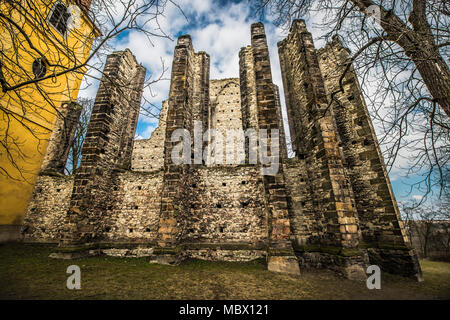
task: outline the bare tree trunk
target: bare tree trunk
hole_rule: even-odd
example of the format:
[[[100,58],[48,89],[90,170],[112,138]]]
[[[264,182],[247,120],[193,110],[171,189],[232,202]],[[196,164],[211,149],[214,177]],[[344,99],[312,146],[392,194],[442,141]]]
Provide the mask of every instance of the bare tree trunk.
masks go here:
[[[450,72],[448,66],[438,52],[433,52],[428,56],[420,57],[416,57],[411,53],[411,58],[414,62],[423,80],[434,99],[442,108],[445,113],[450,117]],[[408,52],[406,52],[407,56]]]
[[[395,42],[403,49],[405,53],[414,63],[429,91],[434,100],[440,105],[445,113],[450,117],[450,71],[448,66],[439,53],[439,49],[435,42],[430,26],[426,18],[426,0],[413,0],[413,9],[409,18],[413,28],[408,27],[403,21],[391,11],[379,6],[380,10],[379,24],[383,28],[387,35],[386,39]],[[374,6],[374,2],[370,0],[349,0],[353,3],[366,15],[370,6]]]

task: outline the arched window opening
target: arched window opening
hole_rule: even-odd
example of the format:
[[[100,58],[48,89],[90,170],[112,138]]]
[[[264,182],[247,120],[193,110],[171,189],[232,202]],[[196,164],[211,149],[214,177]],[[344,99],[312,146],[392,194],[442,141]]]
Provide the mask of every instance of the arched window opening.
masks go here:
[[[60,33],[64,36],[66,34],[68,25],[68,21],[71,15],[68,11],[68,8],[64,4],[60,2],[56,2],[52,9],[49,20],[48,20],[51,25]]]

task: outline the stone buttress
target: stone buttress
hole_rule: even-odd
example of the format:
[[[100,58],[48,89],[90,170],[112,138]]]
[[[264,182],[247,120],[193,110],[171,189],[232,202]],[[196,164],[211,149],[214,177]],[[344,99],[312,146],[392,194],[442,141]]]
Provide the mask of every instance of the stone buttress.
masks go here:
[[[331,260],[330,265],[350,277],[365,277],[364,267],[367,263],[367,258],[358,248],[360,237],[357,213],[354,206],[352,190],[345,172],[331,113],[311,34],[307,32],[305,24],[296,20],[292,26],[289,36],[279,44],[279,52],[284,84],[288,115],[291,123],[290,131],[293,148],[301,165],[306,169],[302,178],[307,181],[309,192],[304,200],[305,212],[300,207],[291,215],[295,219],[297,215],[311,215],[309,221],[311,225],[303,223],[294,223],[295,247],[301,260],[308,264],[328,263],[319,260]],[[320,248],[320,255],[313,253],[311,248]],[[295,193],[298,186],[291,186],[291,193]]]
[[[318,51],[319,64],[323,76],[328,98],[332,103],[336,128],[339,135],[343,156],[352,188],[359,220],[359,226],[361,233],[360,248],[367,248],[370,263],[380,266],[382,270],[392,273],[406,275],[412,277],[422,278],[420,266],[406,234],[401,220],[399,211],[368,111],[359,83],[352,65],[349,65],[349,51],[343,46],[338,37],[334,37],[333,41]]]
[[[261,164],[262,179],[263,179],[268,219],[268,231],[269,235],[268,244],[268,269],[272,271],[296,274],[300,273],[297,260],[294,254],[290,238],[290,225],[287,207],[286,189],[283,172],[281,167],[277,168],[276,173],[264,174],[263,170],[274,162],[278,164],[283,157],[280,153],[280,147],[278,144],[277,149],[270,149],[267,155],[273,161],[269,165],[265,164]],[[272,78],[269,55],[264,27],[263,23],[257,23],[251,25],[251,48],[253,60],[248,62],[253,65],[254,75],[244,81],[247,85],[254,81],[256,97],[257,125],[258,131],[267,130],[267,137],[263,138],[260,134],[260,143],[271,144],[271,139],[279,139],[280,131],[280,124],[278,116],[281,112],[277,89],[273,83]],[[241,71],[240,74],[246,76],[247,71]],[[273,136],[274,132],[271,130],[277,130],[277,137]],[[274,151],[274,155],[269,153]],[[283,140],[281,144],[285,144]]]
[[[161,207],[157,243],[152,261],[159,263],[170,264],[177,263],[182,257],[181,240],[185,232],[185,227],[190,211],[190,205],[193,200],[192,183],[194,167],[186,163],[186,160],[191,161],[194,156],[194,149],[182,163],[178,164],[173,162],[172,155],[173,148],[180,142],[170,139],[175,130],[184,129],[189,133],[189,137],[181,137],[186,139],[192,137],[194,132],[194,121],[202,122],[207,119],[209,102],[209,56],[203,52],[195,53],[189,34],[178,38],[174,53],[168,105],[164,151],[164,171],[163,186],[161,198]]]
[[[344,78],[340,78],[348,63],[348,53],[336,40],[319,51],[315,49],[311,35],[307,30],[304,21],[296,20],[292,25],[289,36],[278,44],[293,149],[296,153],[296,158],[285,162],[289,193],[294,244],[301,263],[311,266],[325,265],[337,269],[351,277],[364,277],[364,267],[369,264],[377,264],[385,271],[421,278],[420,271],[414,254],[407,245],[397,208],[369,116],[353,68],[349,69]],[[341,81],[344,87],[344,92],[339,91]]]
[[[105,221],[109,204],[113,201],[111,192],[116,184],[116,171],[122,169],[128,169],[131,164],[131,155],[135,130],[139,112],[146,69],[138,64],[131,52],[128,50],[116,52],[108,56],[93,108],[83,147],[81,164],[74,177],[74,185],[72,193],[60,250],[61,254],[65,256],[76,255],[85,253],[71,254],[73,247],[89,247],[103,239],[105,231]]]

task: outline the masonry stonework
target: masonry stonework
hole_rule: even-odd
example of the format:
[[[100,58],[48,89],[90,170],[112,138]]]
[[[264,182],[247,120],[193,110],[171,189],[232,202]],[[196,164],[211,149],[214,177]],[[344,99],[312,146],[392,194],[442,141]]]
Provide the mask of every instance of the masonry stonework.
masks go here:
[[[103,223],[99,223],[107,213],[108,208],[113,200],[111,191],[117,180],[117,169],[128,169],[131,164],[131,155],[132,145],[140,104],[146,69],[139,65],[130,51],[126,50],[122,52],[116,52],[108,56],[104,72],[93,108],[91,118],[84,142],[80,167],[75,174],[73,190],[70,201],[70,207],[67,214],[66,229],[62,240],[69,245],[76,245],[94,242],[101,240],[105,232]]]
[[[148,256],[151,263],[176,264],[187,258],[226,261],[245,261],[266,258],[268,270],[296,275],[306,268],[329,268],[351,279],[365,278],[365,269],[371,264],[378,264],[382,270],[420,279],[421,271],[404,231],[373,128],[353,68],[348,63],[348,53],[337,39],[320,50],[315,49],[312,38],[303,21],[295,21],[287,38],[278,44],[290,136],[295,157],[288,159],[279,88],[273,83],[268,49],[263,23],[251,25],[251,44],[239,51],[239,78],[209,80],[210,56],[204,52],[195,52],[189,35],[179,36],[174,52],[169,97],[162,104],[158,125],[149,139],[134,140],[145,72],[128,49],[108,56],[83,149],[81,166],[74,177],[60,174],[61,162],[54,166],[57,170],[41,170],[22,230],[25,241],[60,243],[52,258],[74,258],[96,254],[137,257]],[[71,135],[55,135],[51,154],[67,154]],[[171,158],[185,138],[193,148],[179,165]],[[251,164],[249,154],[255,150],[260,157],[264,145],[270,146],[265,155],[272,163],[260,161]],[[222,150],[215,148],[210,153],[194,152],[199,148],[203,151],[222,135]],[[266,171],[275,162],[280,165],[275,172]],[[258,143],[251,142],[249,131],[259,138]],[[226,140],[237,142],[229,149]],[[186,129],[182,137],[178,129]]]
[[[65,102],[57,112],[55,127],[50,137],[46,152],[41,167],[41,171],[50,171],[64,173],[64,169],[68,158],[70,147],[74,138],[76,129],[83,107],[74,102]]]
[[[166,125],[168,106],[168,100],[162,102],[162,107],[159,116],[159,123],[157,128],[152,133],[149,139],[145,139],[135,140],[131,163],[131,169],[134,171],[145,172],[149,172],[163,169],[164,165],[164,146]]]
[[[337,39],[319,51],[315,49],[311,35],[307,30],[304,20],[296,20],[292,25],[289,36],[278,44],[292,141],[297,159],[286,165],[289,171],[301,180],[293,179],[290,186],[294,238],[298,255],[307,263],[314,265],[330,258],[330,253],[338,256],[343,263],[343,273],[362,274],[367,263],[379,265],[384,270],[421,279],[421,271],[401,224],[400,217],[369,115],[347,52]],[[294,185],[306,183],[308,189],[306,194]],[[339,263],[330,263],[335,267]]]

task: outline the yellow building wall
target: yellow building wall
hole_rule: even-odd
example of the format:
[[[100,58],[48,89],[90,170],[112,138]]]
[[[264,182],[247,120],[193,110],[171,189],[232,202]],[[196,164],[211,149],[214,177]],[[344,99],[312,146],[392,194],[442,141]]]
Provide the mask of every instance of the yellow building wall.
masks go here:
[[[53,129],[58,109],[63,102],[76,100],[83,76],[86,71],[85,67],[62,75],[58,75],[64,68],[78,65],[89,56],[94,38],[100,34],[90,20],[82,13],[79,28],[71,30],[66,37],[62,36],[46,21],[55,0],[32,1],[39,9],[37,16],[10,7],[7,0],[0,3],[0,10],[23,29],[28,36],[33,46],[39,50],[53,66],[48,66],[46,75],[55,75],[48,79],[40,81],[38,85],[32,83],[14,90],[0,93],[0,225],[11,224],[21,224],[24,214],[33,191],[33,187],[44,157],[50,135]],[[20,48],[14,47],[9,31],[0,28],[0,34],[2,49],[7,58],[2,58],[2,71],[10,87],[34,79],[32,68],[33,61],[40,55],[30,47],[23,36],[17,33],[21,44]],[[18,67],[8,59],[16,60],[21,68]]]

